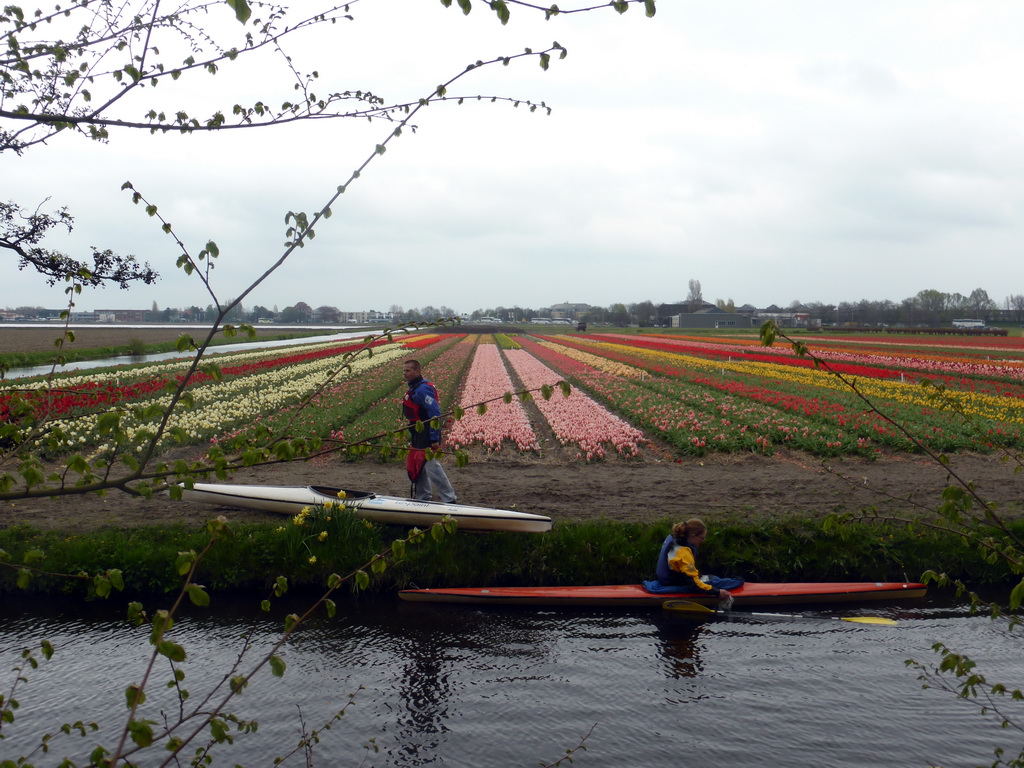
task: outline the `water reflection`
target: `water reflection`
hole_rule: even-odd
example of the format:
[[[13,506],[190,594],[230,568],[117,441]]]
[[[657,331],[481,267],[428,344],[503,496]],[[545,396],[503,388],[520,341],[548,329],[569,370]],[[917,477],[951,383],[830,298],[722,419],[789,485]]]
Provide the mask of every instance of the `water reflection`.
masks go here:
[[[706,641],[707,621],[668,613],[654,614],[652,619],[660,646],[659,650],[663,656],[665,673],[670,679],[693,678],[703,673],[703,663],[701,657],[702,644]]]
[[[974,765],[991,755],[991,745],[1006,744],[1006,732],[979,717],[954,698],[923,689],[902,661],[914,655],[928,661],[935,638],[985,657],[986,671],[1010,682],[1024,677],[1024,662],[1013,645],[987,621],[939,605],[890,609],[899,626],[865,626],[830,620],[785,621],[734,615],[701,623],[667,613],[638,611],[499,609],[411,604],[385,598],[339,602],[338,618],[319,617],[282,650],[288,666],[284,679],[261,672],[234,706],[239,716],[260,720],[259,730],[216,754],[218,764],[266,764],[295,745],[300,724],[319,728],[363,686],[343,720],[315,746],[316,765],[366,764],[379,768],[441,764],[505,766],[552,762],[589,732],[585,763],[592,768],[672,764],[684,753],[689,764],[732,767],[769,763],[803,768],[938,764]],[[127,629],[122,609],[102,604],[15,601],[0,599],[0,666],[9,670],[21,647],[46,635],[58,643],[58,657],[31,674],[14,729],[4,728],[4,756],[22,754],[34,735],[81,718],[116,724],[124,712],[124,686],[142,672],[148,648],[144,631]],[[217,600],[215,611],[191,610],[173,630],[190,655],[184,666],[195,700],[236,662],[241,635],[254,629],[254,656],[279,637],[283,615],[305,604],[297,596],[293,605],[281,600],[270,616],[259,611],[256,599]],[[175,702],[155,681],[146,717],[174,711]],[[62,737],[60,753],[85,763],[90,746]],[[372,738],[382,751],[368,754],[363,746]]]

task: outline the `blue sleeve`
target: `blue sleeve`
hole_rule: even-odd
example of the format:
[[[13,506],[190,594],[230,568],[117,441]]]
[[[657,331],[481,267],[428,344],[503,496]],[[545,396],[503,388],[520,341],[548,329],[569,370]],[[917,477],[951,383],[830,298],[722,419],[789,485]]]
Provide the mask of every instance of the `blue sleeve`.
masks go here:
[[[439,403],[433,395],[435,389],[431,386],[422,386],[417,388],[414,396],[417,401],[423,408],[428,425],[430,420],[437,418],[439,420],[442,414]],[[441,442],[441,434],[440,430],[428,426],[430,438],[432,444]]]

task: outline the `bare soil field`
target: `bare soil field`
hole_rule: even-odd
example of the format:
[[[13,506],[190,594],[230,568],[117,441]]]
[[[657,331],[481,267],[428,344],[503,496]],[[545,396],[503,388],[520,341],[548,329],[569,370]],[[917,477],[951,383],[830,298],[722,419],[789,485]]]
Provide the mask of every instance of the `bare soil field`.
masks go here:
[[[950,472],[923,456],[895,455],[873,461],[851,458],[823,462],[802,454],[781,452],[772,457],[749,454],[677,459],[664,449],[647,450],[642,460],[609,459],[591,464],[576,461],[573,454],[553,448],[540,457],[474,452],[469,466],[459,469],[447,458],[448,472],[462,503],[518,510],[551,516],[555,521],[610,520],[646,522],[702,516],[710,522],[732,519],[769,521],[789,516],[820,516],[837,512],[857,512],[870,505],[890,514],[910,515],[937,504]],[[221,513],[236,521],[279,523],[282,517],[268,513],[220,508],[157,497],[147,500],[113,491],[103,496],[66,497],[0,502],[0,528],[18,524],[76,532],[108,526],[127,527],[181,523],[196,526]],[[327,458],[241,470],[230,482],[276,485],[327,485],[405,497],[410,489],[402,464],[371,461],[350,462]],[[1024,494],[1024,477],[992,455],[951,456],[950,468],[1007,511],[1019,515]],[[116,346],[136,337],[152,342],[175,339],[185,329],[172,325],[157,329],[76,328],[77,346]],[[0,352],[50,349],[55,328],[19,329],[0,327]]]
[[[770,457],[749,454],[698,459],[626,461],[614,459],[589,465],[564,459],[525,458],[516,456],[480,458],[458,469],[446,458],[447,470],[462,503],[512,509],[546,515],[557,521],[611,520],[629,522],[652,522],[700,516],[710,523],[769,521],[796,516],[819,516],[839,512],[857,512],[870,505],[891,514],[910,515],[936,505],[949,472],[921,457],[891,457],[873,461],[846,459],[826,465],[802,455],[781,453]],[[285,518],[271,513],[230,509],[157,497],[147,500],[113,492],[106,495],[3,502],[0,508],[0,527],[22,524],[72,533],[108,527],[164,526],[178,522],[193,526],[221,514],[234,521],[279,524]],[[330,458],[238,471],[230,482],[281,485],[319,484],[405,497],[410,488],[402,463],[346,462]],[[995,457],[969,455],[952,457],[951,467],[1012,514],[1018,514],[1024,493],[1024,474],[1014,474]]]

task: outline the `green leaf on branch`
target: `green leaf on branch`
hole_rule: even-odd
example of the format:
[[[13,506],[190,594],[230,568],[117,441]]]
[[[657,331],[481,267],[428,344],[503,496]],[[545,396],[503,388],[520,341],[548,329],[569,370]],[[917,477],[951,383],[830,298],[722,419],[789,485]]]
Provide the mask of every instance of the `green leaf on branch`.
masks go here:
[[[283,659],[275,654],[269,657],[269,662],[272,673],[275,677],[283,677],[286,669],[286,665]]]
[[[33,548],[24,553],[23,558],[23,563],[26,565],[30,565],[34,563],[37,563],[45,559],[45,555],[44,551],[37,548]]]
[[[96,575],[94,578],[95,595],[101,598],[107,598],[111,594],[112,587],[110,580],[103,575]]]
[[[217,743],[232,742],[227,724],[222,720],[218,718],[215,718],[210,721],[211,736]]]
[[[441,523],[438,523],[431,526],[430,531],[431,536],[434,541],[439,542],[443,539],[446,534],[445,526]]]
[[[129,723],[129,730],[132,741],[138,746],[143,748],[148,747],[153,743],[154,737],[152,726],[154,721],[146,720],[133,721]]]
[[[184,576],[189,572],[197,556],[194,550],[179,552],[175,564],[175,568],[178,575]]]
[[[502,25],[506,25],[508,23],[510,16],[509,8],[504,0],[492,0],[491,5],[492,10],[497,14]]]
[[[125,691],[126,701],[127,708],[131,709],[142,705],[146,699],[145,692],[137,685],[134,684],[127,687]]]
[[[1011,592],[1009,600],[1009,603],[1011,610],[1018,610],[1024,601],[1024,579],[1022,579],[1014,588]]]
[[[186,587],[189,598],[194,605],[201,607],[208,607],[210,604],[210,599],[209,595],[201,585],[194,584],[190,584]]]
[[[157,644],[157,651],[162,655],[175,662],[181,662],[185,660],[186,656],[185,650],[178,644],[171,641],[164,640]]]
[[[225,0],[228,6],[233,9],[237,20],[243,24],[247,23],[251,15],[251,10],[247,1],[248,0]]]
[[[123,574],[120,569],[110,569],[105,573],[108,579],[115,589],[119,591],[124,591],[124,583]]]

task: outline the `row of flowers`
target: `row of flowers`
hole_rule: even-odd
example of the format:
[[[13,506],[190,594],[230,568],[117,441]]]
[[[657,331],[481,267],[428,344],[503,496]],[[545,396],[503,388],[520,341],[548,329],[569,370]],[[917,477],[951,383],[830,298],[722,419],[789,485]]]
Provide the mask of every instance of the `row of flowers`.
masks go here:
[[[866,348],[848,349],[829,349],[817,344],[813,350],[815,356],[830,363],[840,372],[846,372],[849,365],[858,367],[857,375],[885,378],[902,377],[906,380],[908,374],[924,374],[931,378],[940,377],[946,385],[961,388],[974,388],[974,381],[963,377],[1004,379],[1016,383],[1024,382],[1024,361],[1013,359],[994,360],[973,356],[900,353],[890,350],[878,351]],[[798,366],[814,366],[813,361],[805,357],[798,357],[788,344],[780,344],[770,348],[761,347],[751,340],[716,341],[696,340],[688,337],[680,338],[621,336],[609,335],[602,338],[630,346],[679,352],[716,358],[731,357],[754,361],[776,361]],[[1024,397],[1024,388],[1017,393]]]
[[[567,397],[556,391],[549,399],[534,398],[538,408],[563,446],[579,446],[579,457],[590,460],[603,458],[609,446],[621,456],[630,457],[637,456],[641,446],[649,442],[643,432],[609,411],[579,390],[573,389]],[[534,389],[557,384],[563,377],[540,362],[525,345],[523,349],[505,350],[506,357],[513,370],[526,389]]]
[[[807,386],[842,392],[848,391],[848,385],[828,371],[817,368],[758,361],[734,360],[711,360],[684,354],[646,349],[636,349],[632,352],[642,358],[669,363],[677,367],[671,372],[677,376],[680,370],[710,372],[729,372],[754,376],[764,381],[792,381]],[[899,371],[888,371],[885,377],[873,376],[877,369],[867,369],[847,364],[841,371],[866,396],[890,403],[894,402],[930,409],[937,407],[932,391],[899,378]],[[945,407],[962,411],[969,415],[1017,426],[1024,425],[1024,399],[990,394],[984,392],[947,389],[943,395]],[[603,348],[612,349],[619,345],[610,345]]]
[[[498,347],[492,343],[481,343],[477,347],[460,395],[461,406],[467,409],[463,417],[452,425],[447,438],[450,445],[458,449],[474,443],[482,443],[488,450],[498,452],[505,441],[511,442],[521,452],[540,451],[540,445],[520,400],[514,397],[508,402],[501,400],[489,403],[485,412],[480,412],[472,406],[501,397],[515,388],[502,360]]]
[[[17,394],[33,405],[37,417],[68,417],[104,411],[116,406],[145,400],[179,384],[192,362],[177,360],[160,365],[153,365],[117,372],[98,372],[90,376],[78,376],[62,379],[51,389],[38,382]],[[197,370],[189,380],[189,388],[197,388],[209,384],[283,368],[308,361],[331,360],[360,349],[363,342],[340,344],[326,344],[252,353],[236,353],[217,357],[213,362],[217,367],[216,372]],[[0,393],[0,406],[8,404],[15,393]],[[386,340],[373,342],[372,347],[388,344]],[[8,389],[18,387],[16,380]]]
[[[342,377],[357,375],[369,368],[376,367],[408,354],[401,345],[393,343],[382,345],[373,357],[363,356],[353,360],[348,368],[338,371],[339,360],[334,357],[316,356],[312,359],[285,365],[197,388],[192,392],[193,406],[187,409],[179,407],[170,416],[160,447],[175,442],[199,442],[215,438],[243,424],[257,422],[268,414],[279,412],[308,396],[335,376]],[[90,413],[80,417],[54,421],[52,427],[66,435],[69,450],[103,443],[105,428],[101,413]],[[146,413],[149,409],[133,408],[124,412],[121,418],[121,427],[125,430],[129,447],[139,450],[153,436],[157,421]],[[144,403],[164,409],[170,404],[170,394],[163,394]]]
[[[623,411],[636,416],[644,426],[664,432],[672,428],[696,431],[689,441],[696,449],[715,444],[716,449],[746,449],[750,447],[743,437],[753,429],[772,442],[785,442],[817,454],[870,453],[880,444],[904,450],[913,448],[908,440],[881,418],[871,413],[843,384],[825,372],[781,366],[709,360],[642,349],[627,351],[620,345],[566,340],[558,342],[612,357],[621,364],[633,364],[654,375],[628,397],[621,384],[606,376],[574,372],[581,382]],[[861,378],[856,385],[899,419],[912,425],[925,443],[942,450],[984,449],[996,445],[1012,445],[1020,436],[1018,401],[966,393],[945,393],[953,402],[933,400],[919,387]],[[728,420],[727,429],[716,431],[710,440],[694,428],[694,420],[709,425],[708,413]],[[947,409],[957,407],[973,417],[973,425],[956,426]],[[749,410],[752,404],[789,415],[797,421],[780,422],[766,410],[763,416]],[[679,419],[679,404],[695,411],[686,410]],[[650,401],[651,391],[663,398]],[[756,449],[769,449],[762,440]],[[679,439],[666,437],[676,445],[680,445]],[[735,398],[723,404],[721,397]],[[734,426],[739,435],[730,436]]]

